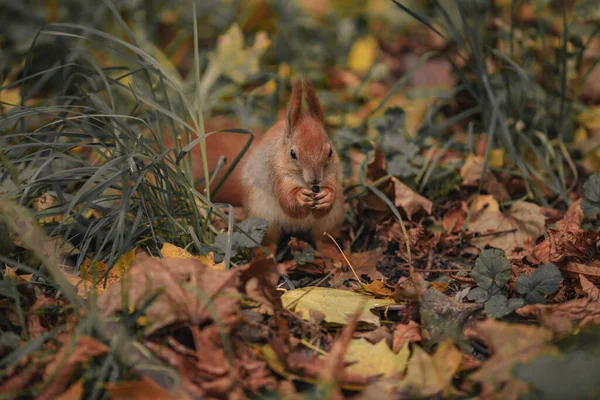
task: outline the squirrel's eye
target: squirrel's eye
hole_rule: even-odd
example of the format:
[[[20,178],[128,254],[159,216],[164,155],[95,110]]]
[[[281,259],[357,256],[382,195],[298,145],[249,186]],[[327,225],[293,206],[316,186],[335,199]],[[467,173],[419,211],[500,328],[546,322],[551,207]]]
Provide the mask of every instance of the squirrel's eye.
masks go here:
[[[290,154],[292,158],[293,159],[297,159],[297,156],[293,148],[290,153]]]
[[[331,147],[329,151],[328,157],[331,158],[333,153],[333,149]]]

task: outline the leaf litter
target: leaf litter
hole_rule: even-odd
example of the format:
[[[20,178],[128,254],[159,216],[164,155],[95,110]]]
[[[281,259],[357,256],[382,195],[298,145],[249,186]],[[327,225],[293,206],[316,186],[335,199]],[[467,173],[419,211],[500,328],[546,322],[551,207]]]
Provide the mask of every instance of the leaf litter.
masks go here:
[[[35,222],[7,202],[1,205],[0,241],[3,254],[18,255],[17,268],[3,268],[0,284],[0,392],[27,392],[33,397],[79,398],[97,389],[114,398],[251,398],[273,393],[294,398],[306,394],[306,384],[325,397],[400,398],[426,397],[443,398],[594,398],[598,393],[598,326],[600,322],[600,254],[599,250],[600,172],[593,171],[595,152],[582,156],[565,183],[566,198],[553,195],[542,165],[533,166],[534,152],[525,152],[526,168],[540,170],[528,181],[510,161],[509,151],[495,146],[490,132],[476,133],[479,141],[472,147],[472,127],[458,123],[449,127],[460,145],[445,142],[437,127],[448,116],[462,112],[455,98],[443,105],[430,97],[431,73],[440,72],[439,86],[456,90],[458,78],[446,57],[459,69],[465,61],[444,41],[429,32],[421,38],[406,38],[388,43],[374,34],[352,37],[342,66],[332,66],[321,83],[328,108],[348,105],[345,126],[333,114],[328,120],[344,150],[348,191],[347,218],[338,238],[343,252],[326,241],[315,248],[299,239],[290,241],[292,258],[278,264],[259,249],[266,229],[265,221],[244,219],[231,231],[215,230],[209,244],[182,241],[174,234],[137,243],[108,267],[107,260],[85,254],[78,269],[71,269],[69,260],[79,249],[58,236],[48,239],[37,227],[74,222],[72,217],[49,213],[65,199],[45,191],[30,199],[33,211],[40,213]],[[278,91],[272,83],[256,80],[264,72],[261,58],[276,42],[271,39],[271,9],[262,2],[248,2],[249,25],[257,13],[270,32],[260,31],[247,46],[245,27],[233,23],[220,38],[206,61],[209,69],[222,70],[221,89],[227,94],[227,84],[252,86],[252,96],[271,96]],[[387,76],[405,76],[429,47],[446,53],[428,60],[407,82],[412,90],[389,94],[385,108],[379,106],[393,82]],[[579,127],[592,142],[597,134],[597,122],[589,111]],[[273,71],[282,82],[298,67],[282,63]],[[315,18],[328,18],[318,2],[303,6]],[[113,381],[106,370],[114,374],[125,365],[135,372]],[[83,212],[82,219],[102,218],[103,209]],[[28,262],[57,266],[48,270],[25,267]],[[510,127],[521,134],[525,121],[510,121]],[[69,303],[73,295],[93,308]],[[596,343],[586,347],[577,342],[584,336]],[[531,185],[546,198],[541,201],[530,193]],[[288,27],[298,34],[312,26]],[[17,92],[11,88],[2,99],[12,99]],[[101,381],[90,380],[91,373],[104,374]],[[431,119],[435,108],[447,113]],[[502,65],[490,60],[490,72]]]

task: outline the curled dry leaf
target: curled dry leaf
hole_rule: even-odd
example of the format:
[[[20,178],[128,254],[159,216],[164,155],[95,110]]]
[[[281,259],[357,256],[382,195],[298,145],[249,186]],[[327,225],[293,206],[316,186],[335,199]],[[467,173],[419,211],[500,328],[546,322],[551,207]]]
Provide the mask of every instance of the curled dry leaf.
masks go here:
[[[38,394],[37,399],[43,399],[52,398],[61,393],[65,390],[74,374],[78,371],[81,364],[87,362],[94,357],[106,354],[109,348],[95,339],[87,336],[83,336],[78,338],[74,346],[67,344],[63,346],[51,363],[47,365],[44,374],[44,381],[49,383],[42,392]]]
[[[598,260],[593,260],[586,263],[568,262],[566,264],[559,266],[560,270],[567,272],[581,275],[581,274],[585,275],[594,282],[600,282],[600,259],[596,259]]]
[[[600,324],[600,298],[588,297],[568,301],[564,303],[548,305],[535,304],[522,307],[516,310],[517,314],[528,317],[538,319],[542,325],[552,331],[557,337],[561,338],[573,333],[576,329],[584,327],[588,325]]]
[[[237,322],[240,316],[238,301],[240,295],[237,290],[238,272],[234,270],[224,271],[213,270],[194,258],[186,259],[160,259],[138,254],[130,269],[119,284],[111,286],[100,296],[98,304],[101,315],[108,316],[124,308],[121,294],[123,290],[128,291],[129,307],[141,307],[148,297],[163,291],[146,310],[148,323],[147,334],[175,322],[190,322],[194,324],[200,324],[213,319],[206,302],[212,303],[210,309],[216,311],[221,322],[229,331]]]
[[[580,284],[585,295],[592,300],[600,300],[600,289],[587,279],[584,275],[579,276],[580,280]]]
[[[476,237],[471,240],[473,244],[482,249],[488,245],[506,251],[523,246],[527,238],[537,238],[545,232],[545,218],[541,212],[540,207],[535,204],[522,201],[516,201],[508,212],[494,211],[489,208],[485,210],[476,218],[469,221],[468,227],[470,231],[486,236]]]
[[[430,216],[432,209],[432,202],[415,192],[409,187],[393,176],[391,180],[393,184],[395,198],[394,203],[396,207],[401,208],[405,211],[410,220],[414,214],[420,211],[423,211]]]
[[[553,263],[557,264],[562,262],[566,259],[574,262],[588,260],[590,255],[596,251],[596,244],[600,237],[600,232],[588,231],[582,230],[580,226],[583,220],[583,213],[580,207],[580,200],[571,205],[563,218],[556,223],[556,227],[547,231],[548,237],[537,245],[528,259],[533,263]],[[573,272],[577,273],[577,266],[573,266]]]

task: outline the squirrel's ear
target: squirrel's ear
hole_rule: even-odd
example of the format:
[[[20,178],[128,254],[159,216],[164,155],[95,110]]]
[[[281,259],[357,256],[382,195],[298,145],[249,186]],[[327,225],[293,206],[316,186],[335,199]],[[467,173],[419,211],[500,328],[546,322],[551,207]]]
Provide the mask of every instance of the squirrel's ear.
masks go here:
[[[310,80],[307,79],[305,82],[305,97],[308,105],[309,113],[311,114],[321,122],[324,122],[324,114],[317,95],[315,89]]]
[[[287,116],[288,120],[288,124],[290,129],[296,125],[299,120],[301,115],[302,97],[302,83],[300,78],[296,78],[293,84],[292,88],[292,92],[288,108],[288,112]]]

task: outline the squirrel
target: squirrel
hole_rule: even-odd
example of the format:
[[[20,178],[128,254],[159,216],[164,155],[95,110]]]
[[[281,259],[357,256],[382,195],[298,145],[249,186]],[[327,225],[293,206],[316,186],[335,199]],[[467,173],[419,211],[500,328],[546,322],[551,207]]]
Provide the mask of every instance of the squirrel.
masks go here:
[[[251,152],[242,165],[241,180],[243,191],[243,205],[248,217],[267,219],[269,225],[265,238],[267,242],[274,242],[285,245],[284,240],[290,236],[305,238],[314,245],[322,238],[324,232],[332,232],[343,222],[344,212],[340,161],[337,153],[325,130],[324,123],[324,114],[315,90],[311,82],[306,80],[304,86],[304,97],[302,82],[299,78],[294,82],[287,112],[287,118],[278,122],[264,134],[261,141]],[[303,96],[309,108],[306,112],[302,112],[302,102]]]
[[[322,238],[325,231],[332,233],[343,222],[344,212],[340,162],[336,151],[325,130],[323,111],[312,83],[307,80],[303,88],[301,80],[297,79],[292,86],[292,92],[288,108],[280,113],[281,120],[264,133],[257,135],[247,153],[229,177],[217,195],[211,197],[211,201],[227,203],[237,208],[242,207],[247,217],[266,219],[269,224],[264,243],[275,243],[286,246],[288,237],[293,236],[315,245]],[[232,160],[240,153],[248,138],[244,135],[227,132],[220,132],[206,138],[208,164],[210,169],[214,169],[220,156]],[[206,121],[205,132],[235,127],[231,119],[216,117]],[[194,146],[191,151],[194,179],[204,178],[199,146]],[[174,146],[171,136],[164,136],[163,141],[167,148]],[[307,112],[302,112],[302,100],[304,96],[308,106]],[[222,170],[216,176],[217,181],[223,174]],[[197,189],[203,191],[202,183]]]

